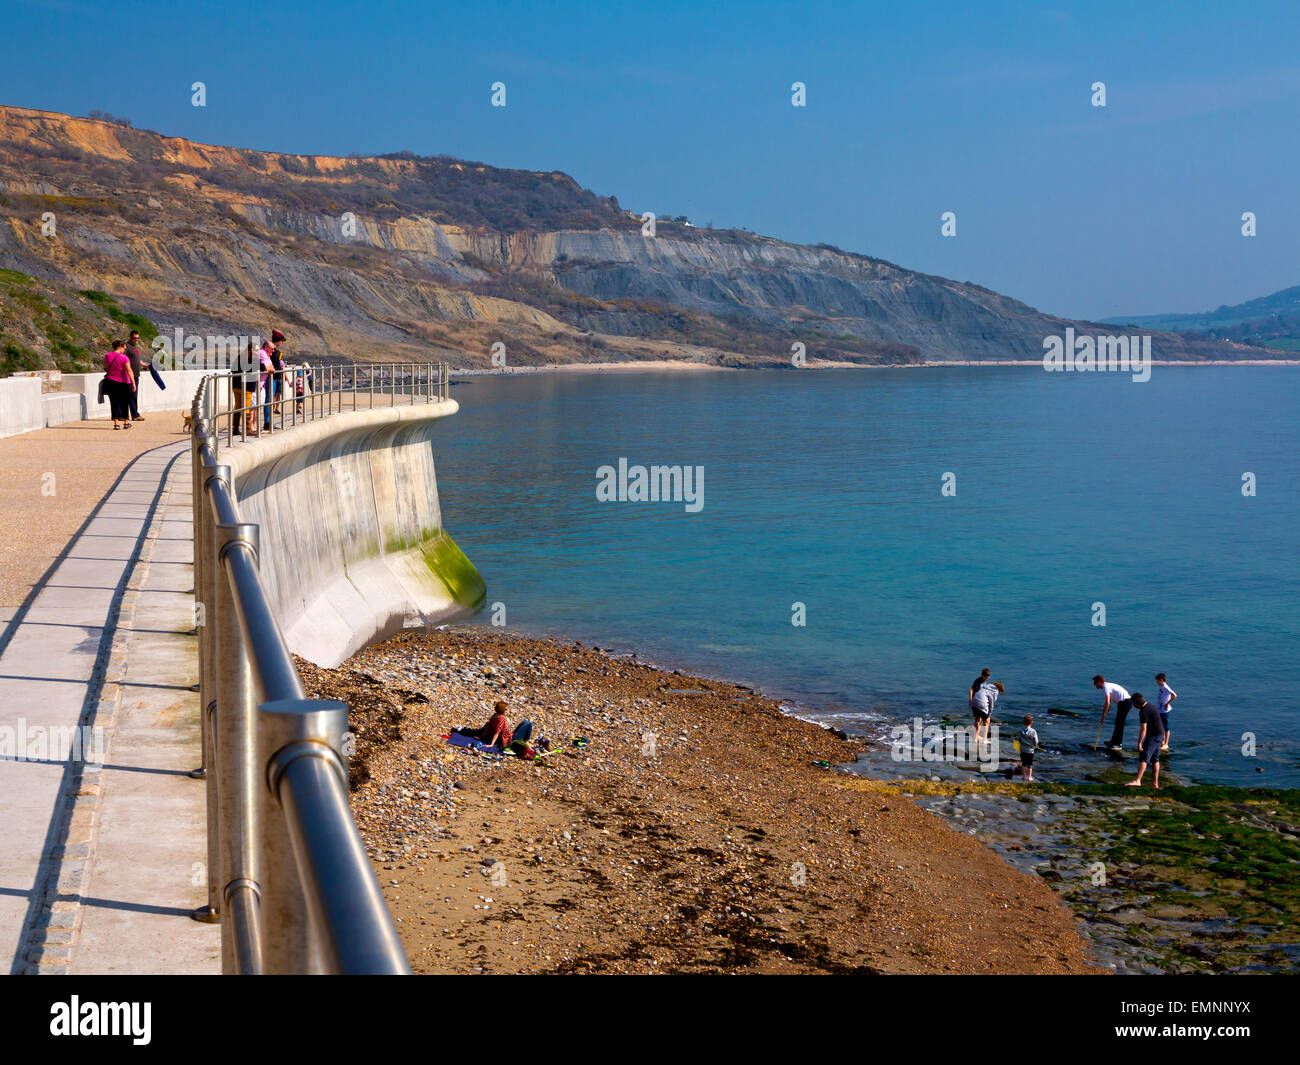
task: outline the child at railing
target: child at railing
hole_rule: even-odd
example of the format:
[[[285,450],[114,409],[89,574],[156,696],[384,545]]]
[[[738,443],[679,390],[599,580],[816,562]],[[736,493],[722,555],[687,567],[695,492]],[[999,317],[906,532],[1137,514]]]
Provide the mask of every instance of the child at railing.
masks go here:
[[[309,363],[305,360],[293,371],[295,379],[295,393],[297,397],[296,409],[299,414],[304,413],[304,400],[312,394],[312,371]]]

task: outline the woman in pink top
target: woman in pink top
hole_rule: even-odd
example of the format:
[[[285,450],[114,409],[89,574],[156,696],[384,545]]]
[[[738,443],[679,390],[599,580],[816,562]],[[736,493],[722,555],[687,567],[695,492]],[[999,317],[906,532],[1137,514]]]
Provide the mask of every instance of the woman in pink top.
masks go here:
[[[136,387],[135,379],[128,356],[125,351],[126,341],[116,341],[111,351],[104,355],[105,379],[105,390],[109,398],[114,430],[131,428],[132,422],[130,413],[131,399]]]

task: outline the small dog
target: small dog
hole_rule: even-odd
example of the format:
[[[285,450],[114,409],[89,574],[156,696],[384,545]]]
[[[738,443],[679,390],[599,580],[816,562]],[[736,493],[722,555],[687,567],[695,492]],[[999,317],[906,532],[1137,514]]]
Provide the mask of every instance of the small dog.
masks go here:
[[[192,419],[193,421],[192,411],[187,411],[182,413],[183,425],[183,432],[192,432]]]

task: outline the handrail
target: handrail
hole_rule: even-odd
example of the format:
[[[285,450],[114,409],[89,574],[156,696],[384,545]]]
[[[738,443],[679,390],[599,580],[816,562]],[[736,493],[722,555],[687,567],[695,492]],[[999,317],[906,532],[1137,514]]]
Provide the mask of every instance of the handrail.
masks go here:
[[[374,408],[376,395],[394,405],[409,396],[411,404],[446,400],[450,380],[446,363],[358,364],[314,368],[312,386],[278,401],[272,394],[260,403],[235,402],[231,383],[240,370],[211,374],[200,384],[191,407],[195,562],[195,618],[199,641],[203,765],[193,775],[206,778],[208,797],[208,903],[193,914],[198,920],[222,920],[222,972],[243,974],[315,972],[409,974],[409,965],[349,809],[346,759],[347,704],[307,698],[262,584],[258,558],[258,525],[241,521],[230,467],[218,464],[220,438],[231,444],[250,437],[250,415],[273,433],[346,410]],[[283,372],[296,384],[305,369],[291,366]]]
[[[228,443],[278,432],[345,410],[430,402],[448,399],[449,371],[447,363],[351,363],[318,366],[286,365],[283,370],[262,372],[260,367],[237,368],[213,375],[206,413],[216,432],[215,451],[223,438]]]

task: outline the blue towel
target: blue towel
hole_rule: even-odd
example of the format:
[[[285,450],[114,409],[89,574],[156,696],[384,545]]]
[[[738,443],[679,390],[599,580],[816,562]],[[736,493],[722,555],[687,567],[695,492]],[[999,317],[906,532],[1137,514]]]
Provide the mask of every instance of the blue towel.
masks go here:
[[[446,739],[449,745],[478,751],[483,753],[498,754],[502,753],[499,747],[486,745],[476,737],[454,732]]]

